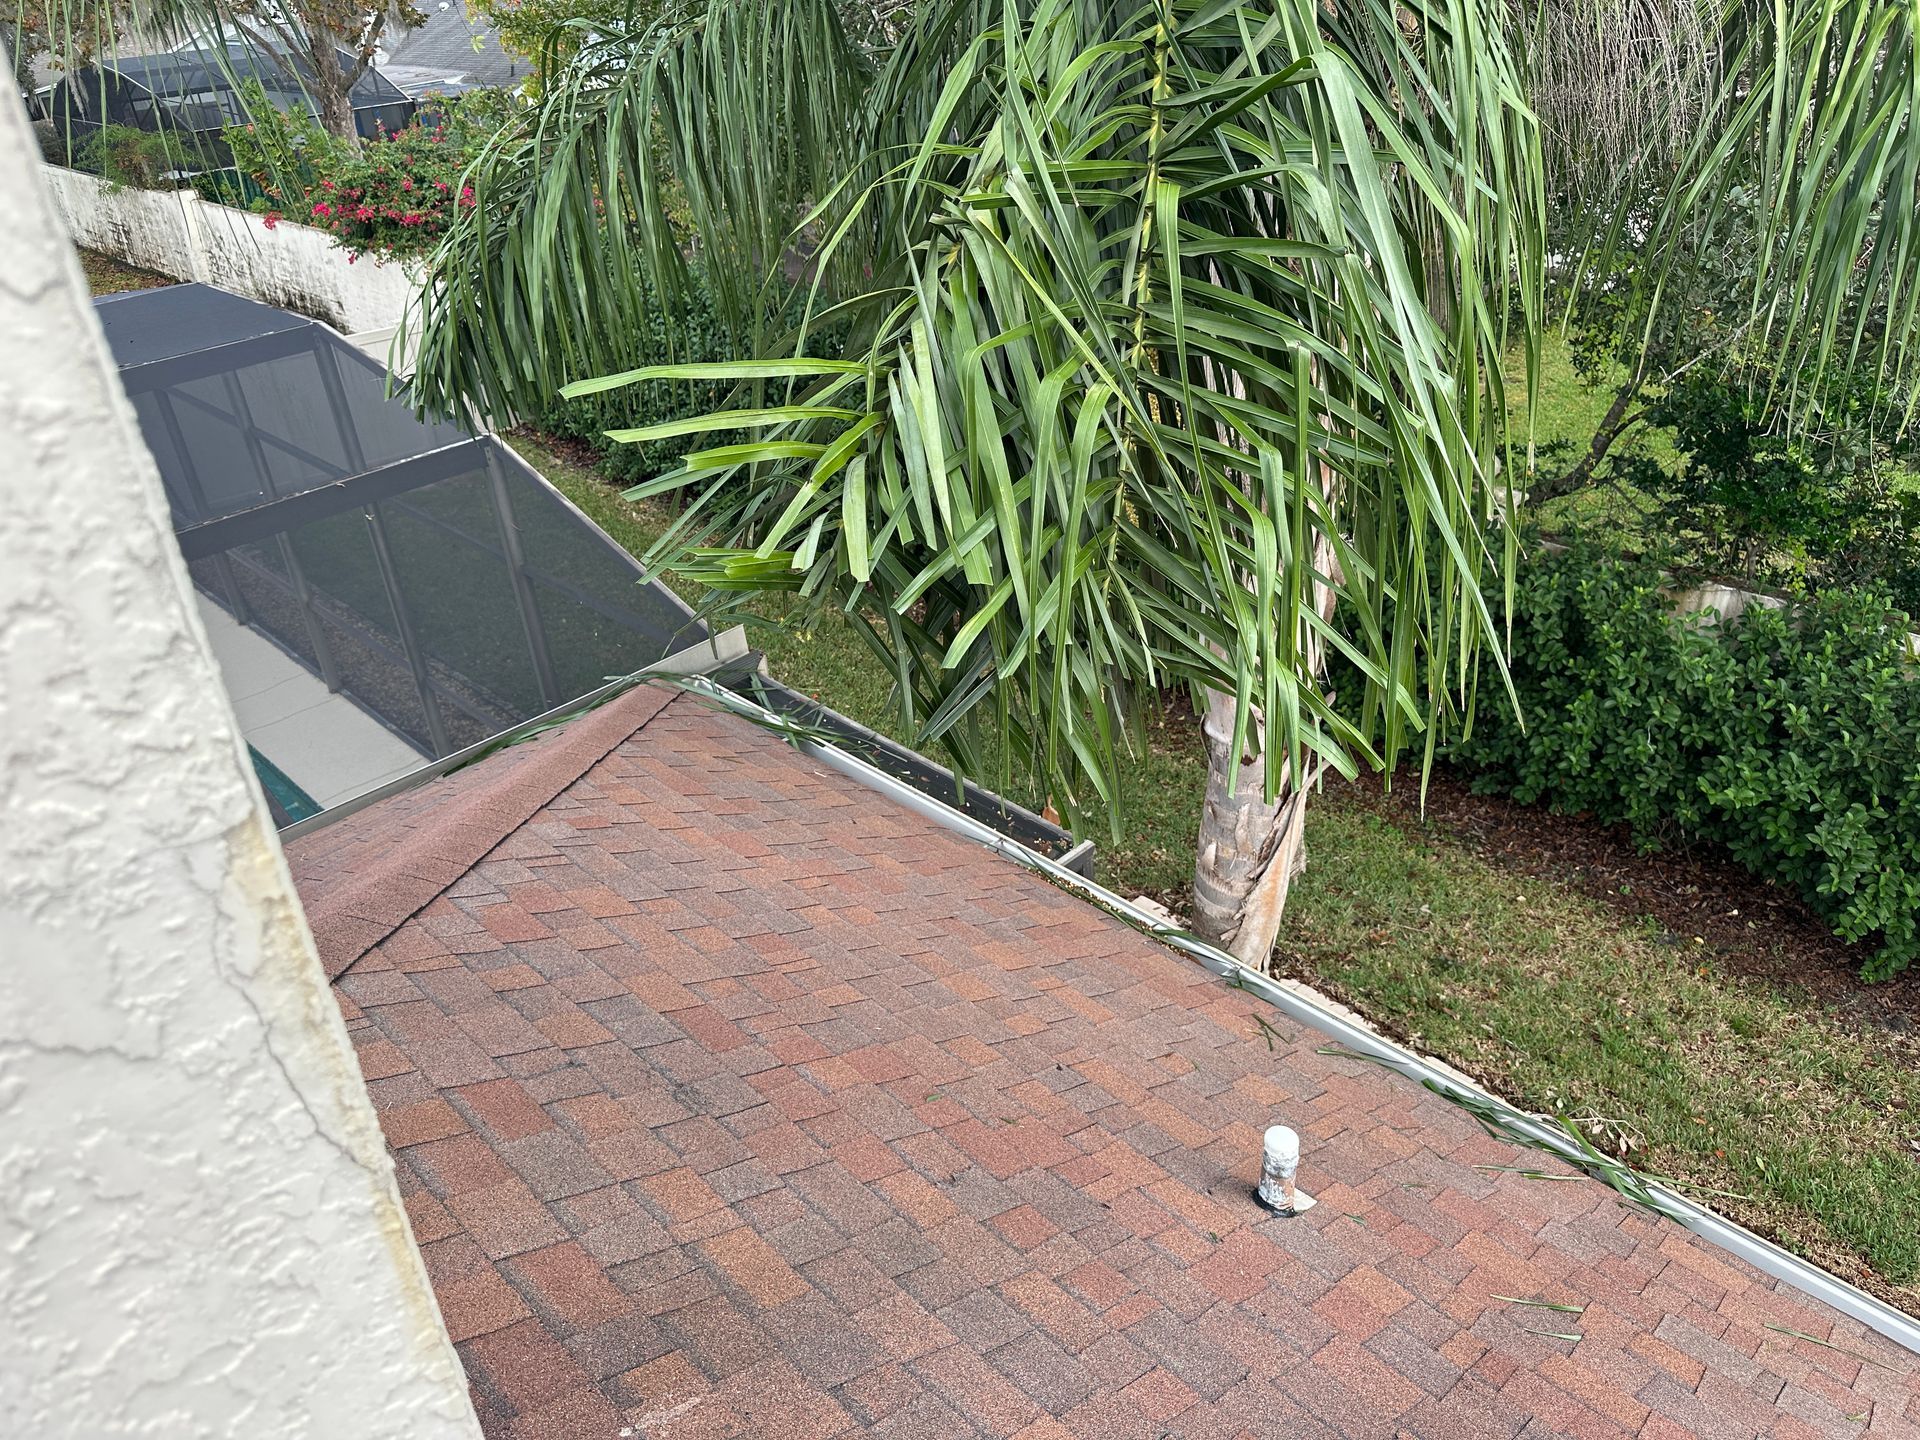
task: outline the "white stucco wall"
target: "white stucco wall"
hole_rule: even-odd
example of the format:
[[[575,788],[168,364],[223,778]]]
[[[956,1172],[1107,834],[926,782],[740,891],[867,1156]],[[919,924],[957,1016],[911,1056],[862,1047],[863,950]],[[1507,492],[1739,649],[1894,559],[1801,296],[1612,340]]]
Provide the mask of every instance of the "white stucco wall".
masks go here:
[[[472,1440],[479,1428],[404,1217],[381,1137],[189,598],[154,468],[112,374],[73,254],[56,224],[18,97],[0,97],[0,533],[0,1434],[9,1437],[245,1437],[251,1440]]]
[[[260,215],[201,201],[191,190],[160,192],[110,187],[95,176],[51,165],[41,169],[61,225],[77,244],[179,280],[208,282],[239,295],[320,318],[348,335],[389,329],[398,325],[418,286],[402,264],[370,258],[352,260],[325,232],[283,220],[269,231]]]

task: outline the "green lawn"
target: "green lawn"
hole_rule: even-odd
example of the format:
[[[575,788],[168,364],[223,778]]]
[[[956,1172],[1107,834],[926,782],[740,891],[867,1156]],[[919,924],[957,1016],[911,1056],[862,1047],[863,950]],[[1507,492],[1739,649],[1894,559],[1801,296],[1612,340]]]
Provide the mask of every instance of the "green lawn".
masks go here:
[[[1862,1024],[1796,987],[1737,976],[1689,938],[1631,920],[1558,882],[1490,865],[1455,837],[1352,800],[1322,804],[1309,825],[1310,864],[1281,939],[1284,969],[1345,999],[1386,1029],[1447,1060],[1525,1108],[1570,1116],[1604,1149],[1631,1138],[1630,1160],[1643,1171],[1694,1183],[1695,1197],[1920,1314],[1920,1038]]]
[[[1380,1025],[1477,1076],[1515,1104],[1574,1117],[1602,1144],[1633,1137],[1632,1159],[1642,1170],[1733,1195],[1698,1194],[1731,1215],[1914,1311],[1920,1304],[1920,1074],[1920,1045],[1831,1015],[1793,988],[1734,977],[1709,956],[1663,942],[1657,927],[1633,923],[1560,882],[1497,868],[1452,835],[1382,814],[1365,793],[1329,793],[1309,812],[1307,868],[1282,935],[1282,968],[1345,999]],[[1197,729],[1191,717],[1172,713],[1153,725],[1132,782],[1121,842],[1097,833],[1101,880],[1125,895],[1148,893],[1180,909],[1187,893],[1204,771]],[[777,677],[872,727],[899,736],[884,669],[844,620],[801,634],[777,628],[784,605],[760,600],[757,640]],[[626,501],[594,473],[536,440],[515,436],[519,450],[630,551],[641,552],[666,523],[662,510]]]
[[[1510,353],[1504,370],[1516,441],[1524,444],[1530,422],[1533,444],[1542,448],[1563,440],[1575,448],[1562,460],[1543,460],[1542,468],[1552,474],[1576,461],[1604,420],[1615,394],[1609,383],[1590,385],[1576,372],[1568,344],[1558,332],[1550,332],[1543,341],[1537,394],[1530,415],[1526,397],[1524,358],[1518,350]],[[1548,531],[1599,526],[1638,535],[1653,500],[1632,487],[1591,486],[1540,506],[1535,516]],[[1615,454],[1645,453],[1671,469],[1677,462],[1669,431],[1642,431],[1625,436],[1615,445]],[[1615,366],[1614,381],[1624,378],[1624,370]]]

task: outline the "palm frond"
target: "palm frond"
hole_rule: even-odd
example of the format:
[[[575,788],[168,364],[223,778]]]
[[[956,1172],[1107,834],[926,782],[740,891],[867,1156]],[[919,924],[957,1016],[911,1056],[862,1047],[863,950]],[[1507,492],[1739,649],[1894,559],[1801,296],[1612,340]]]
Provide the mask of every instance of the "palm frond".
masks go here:
[[[1603,269],[1620,253],[1634,252],[1643,278],[1636,301],[1651,330],[1666,280],[1681,255],[1734,242],[1754,255],[1744,342],[1736,356],[1783,393],[1789,414],[1804,415],[1827,383],[1862,369],[1898,393],[1911,389],[1908,352],[1920,326],[1920,17],[1906,0],[1714,0],[1708,13],[1712,57],[1696,67],[1703,83],[1668,87],[1659,73],[1642,73],[1636,99],[1650,133],[1665,134],[1668,119],[1682,121],[1693,139],[1678,151],[1656,144],[1620,158],[1618,182],[1593,233],[1590,258]],[[1699,10],[1701,0],[1663,0],[1670,7]]]
[[[572,59],[551,73],[539,104],[496,136],[466,173],[476,200],[434,256],[420,314],[409,322],[419,340],[413,395],[424,406],[451,410],[468,403],[502,422],[538,411],[569,381],[626,367],[657,306],[673,302],[696,250],[740,345],[765,344],[766,285],[784,288],[783,264],[805,264],[797,232],[809,206],[832,190],[868,81],[865,56],[844,37],[831,0],[683,0],[651,24],[584,30]]]
[[[1430,715],[1462,700],[1476,652],[1499,635],[1482,580],[1503,566],[1494,551],[1500,357],[1513,313],[1529,346],[1538,329],[1543,210],[1538,141],[1493,9],[1474,0],[1251,6],[1196,0],[1126,9],[1070,0],[1005,5],[962,51],[941,51],[946,74],[912,144],[891,146],[822,257],[856,244],[872,279],[855,304],[858,371],[791,383],[784,401],[855,413],[790,420],[643,488],[699,487],[686,529],[735,536],[733,547],[668,557],[715,585],[762,589],[780,572],[802,593],[869,619],[899,661],[903,709],[924,742],[942,738],[965,758],[971,724],[989,713],[1044,792],[1078,815],[1114,809],[1123,734],[1112,721],[1144,693],[1178,684],[1235,695],[1243,752],[1265,755],[1269,791],[1323,762],[1347,771],[1377,747],[1390,759]],[[1329,703],[1321,657],[1340,652],[1366,688],[1360,726]]]

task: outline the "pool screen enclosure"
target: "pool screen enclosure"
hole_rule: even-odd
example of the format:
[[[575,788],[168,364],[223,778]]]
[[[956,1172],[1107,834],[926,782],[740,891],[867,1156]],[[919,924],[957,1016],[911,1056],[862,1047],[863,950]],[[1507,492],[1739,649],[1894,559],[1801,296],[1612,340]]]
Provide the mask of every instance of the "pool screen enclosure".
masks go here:
[[[224,127],[249,120],[238,86],[249,79],[260,84],[268,100],[283,112],[316,114],[312,66],[302,59],[289,59],[252,40],[195,38],[171,50],[140,56],[104,57],[63,77],[52,91],[50,107],[57,133],[75,147],[108,124],[171,134],[183,143],[182,165],[193,170],[232,165]],[[417,105],[375,66],[370,65],[349,88],[357,135],[369,141],[407,126]],[[343,49],[338,54],[343,72],[351,73],[355,59]]]
[[[387,392],[387,371],[327,326],[202,284],[99,297],[95,308],[164,484],[176,533],[276,821],[284,827],[423,769],[712,637],[697,616],[498,439],[452,423],[423,421]],[[966,810],[1001,833],[1091,873],[1091,850],[1045,820],[978,787],[958,787],[949,771],[775,681],[747,662],[715,677],[761,704],[826,732],[898,779]],[[286,691],[304,691],[305,734],[288,735]],[[237,680],[250,665],[260,685],[243,693]]]
[[[423,423],[387,393],[384,369],[322,324],[198,284],[101,298],[96,309],[163,480],[178,540],[197,589],[240,625],[263,634],[333,692],[344,693],[428,759],[461,750],[708,637],[705,626],[499,440],[450,423]]]

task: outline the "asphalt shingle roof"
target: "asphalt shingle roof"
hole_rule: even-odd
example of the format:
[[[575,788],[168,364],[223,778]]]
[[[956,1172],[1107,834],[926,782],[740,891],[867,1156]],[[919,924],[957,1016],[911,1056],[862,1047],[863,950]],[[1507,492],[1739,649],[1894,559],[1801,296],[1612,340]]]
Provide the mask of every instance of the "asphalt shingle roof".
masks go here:
[[[382,67],[402,88],[415,95],[436,88],[436,83],[454,79],[469,87],[497,87],[517,84],[525,80],[529,67],[526,61],[505,51],[492,27],[483,18],[468,14],[461,0],[444,7],[427,6],[424,24],[393,37],[388,65]]]
[[[1550,1163],[1488,1137],[1468,1114],[1380,1068],[1317,1053],[1323,1040],[1088,905],[821,766],[740,719],[643,690],[581,723],[295,841],[288,856],[315,918],[434,1285],[489,1436],[525,1440],[613,1437],[1018,1436],[1023,1440],[1357,1436],[1920,1436],[1917,1358],[1586,1179],[1550,1184],[1480,1167]],[[1280,1120],[1303,1133],[1302,1182],[1322,1203],[1296,1219],[1273,1219],[1251,1201],[1261,1129]],[[1583,1304],[1580,1315],[1509,1304],[1499,1294]]]

